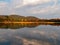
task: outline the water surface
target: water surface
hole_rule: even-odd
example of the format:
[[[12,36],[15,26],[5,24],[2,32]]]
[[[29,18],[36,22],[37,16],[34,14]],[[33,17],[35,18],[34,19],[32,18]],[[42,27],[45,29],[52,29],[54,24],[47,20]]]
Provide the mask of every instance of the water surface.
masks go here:
[[[5,26],[7,25],[3,26],[0,26],[0,45],[60,45],[60,26],[52,25],[36,25],[32,24],[34,25],[28,25],[30,26],[26,25],[25,26],[23,25],[24,26],[18,25],[20,26],[11,25],[9,26],[10,25]],[[17,28],[16,29],[16,27],[17,27]]]

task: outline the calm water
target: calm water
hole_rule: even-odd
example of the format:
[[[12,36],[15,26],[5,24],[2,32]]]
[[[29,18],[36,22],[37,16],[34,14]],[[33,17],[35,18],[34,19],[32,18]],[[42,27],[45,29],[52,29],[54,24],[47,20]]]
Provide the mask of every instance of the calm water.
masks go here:
[[[25,27],[17,29],[0,29],[0,45],[60,45],[60,26],[56,26],[48,25],[41,25],[34,27],[32,27],[28,28],[30,27]],[[12,27],[13,27],[13,26],[12,25]]]

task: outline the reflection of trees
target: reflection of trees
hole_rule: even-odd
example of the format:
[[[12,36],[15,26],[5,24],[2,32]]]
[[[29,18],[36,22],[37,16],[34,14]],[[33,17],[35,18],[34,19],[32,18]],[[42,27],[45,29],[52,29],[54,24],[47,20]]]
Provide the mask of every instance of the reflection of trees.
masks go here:
[[[52,24],[46,23],[10,23],[4,24],[6,23],[0,23],[0,28],[9,28],[13,29],[24,28],[25,27],[32,28],[36,27],[40,25],[49,25],[56,26],[60,26],[60,24],[56,23]]]
[[[1,25],[0,28],[6,28],[17,29],[19,28],[30,27],[28,28],[33,27],[39,26],[33,23],[34,24],[27,24],[23,23],[22,25],[21,23],[19,24],[9,23],[7,24],[2,24],[4,25],[0,24]]]

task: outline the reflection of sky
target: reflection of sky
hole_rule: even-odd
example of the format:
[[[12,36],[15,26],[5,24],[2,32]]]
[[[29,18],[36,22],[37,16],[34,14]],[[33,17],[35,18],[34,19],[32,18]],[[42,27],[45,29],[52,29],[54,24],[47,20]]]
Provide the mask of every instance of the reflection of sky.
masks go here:
[[[8,14],[17,14],[27,16],[35,16],[41,18],[59,18],[60,16],[60,0],[31,0],[33,1],[29,0],[0,0],[0,11],[1,9],[0,14],[5,14],[3,15]]]
[[[12,43],[12,45],[16,43],[16,45],[18,45],[24,42],[23,41],[26,41],[29,42],[29,40],[28,39],[30,39],[31,41],[34,42],[34,40],[38,40],[38,41],[35,41],[37,43],[39,40],[40,42],[42,41],[42,42],[45,42],[45,43],[52,43],[53,42],[55,44],[55,41],[56,41],[56,45],[57,45],[57,43],[58,43],[58,45],[60,45],[58,42],[60,41],[60,27],[57,27],[57,26],[39,26],[35,28],[22,28],[22,29],[16,29],[16,30],[15,29],[0,29],[0,42],[5,43],[5,44],[9,45],[10,43]],[[35,39],[33,40],[33,39]],[[46,41],[47,40],[47,42]],[[21,41],[19,42],[19,41]],[[53,41],[51,42],[51,41]],[[22,42],[21,42],[22,41]],[[21,42],[21,43],[20,42]],[[1,44],[1,43],[0,44]],[[9,44],[8,44],[9,43]]]

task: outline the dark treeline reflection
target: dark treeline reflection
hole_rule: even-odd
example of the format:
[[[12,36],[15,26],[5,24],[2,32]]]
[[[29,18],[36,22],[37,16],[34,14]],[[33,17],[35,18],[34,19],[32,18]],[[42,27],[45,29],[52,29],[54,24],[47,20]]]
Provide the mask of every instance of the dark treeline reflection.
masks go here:
[[[51,24],[47,23],[10,23],[4,24],[6,23],[0,23],[0,28],[5,29],[18,29],[26,27],[31,28],[32,28],[42,25],[47,25],[56,26],[60,26],[60,23],[49,23]]]

